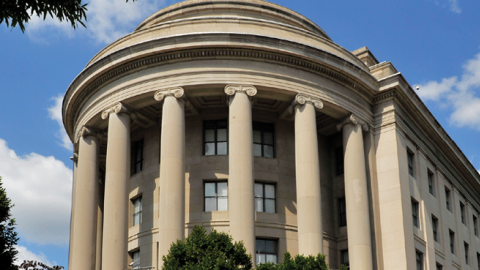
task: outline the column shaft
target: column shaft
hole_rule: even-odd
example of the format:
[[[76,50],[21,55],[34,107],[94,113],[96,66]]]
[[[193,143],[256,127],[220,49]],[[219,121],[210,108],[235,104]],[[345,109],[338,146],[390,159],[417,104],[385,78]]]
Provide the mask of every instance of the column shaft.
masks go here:
[[[104,224],[102,258],[102,269],[107,270],[121,270],[126,269],[127,261],[127,230],[128,200],[128,191],[130,175],[130,124],[131,120],[129,115],[125,113],[110,113],[109,118],[106,164],[105,189],[104,202]]]
[[[235,241],[243,240],[248,253],[252,254],[253,263],[255,264],[255,221],[254,198],[253,154],[252,109],[250,99],[244,91],[237,91],[234,95],[230,97],[229,112],[229,179],[228,183],[229,197],[229,205],[230,233]]]
[[[368,196],[365,156],[362,129],[361,125],[348,123],[343,126],[343,142],[345,155],[344,159],[345,173],[344,172],[345,182],[345,190],[347,217],[347,228],[350,266],[352,270],[368,270],[373,269],[372,252]]]
[[[185,230],[185,125],[184,104],[183,100],[172,95],[167,95],[164,100],[162,115],[161,146],[160,169],[160,212],[159,229],[160,243],[159,258],[168,254],[171,244],[179,239],[183,241]]]
[[[310,255],[316,255],[323,252],[323,235],[321,209],[321,198],[320,175],[317,132],[315,107],[312,103],[307,102],[303,105],[297,105],[295,108],[295,148],[296,170],[297,212],[299,254]]]
[[[72,259],[71,259],[74,252],[73,249],[73,244],[74,228],[75,222],[74,218],[75,208],[75,193],[77,180],[78,164],[78,154],[74,152],[74,156],[71,158],[73,162],[73,173],[72,194],[72,201],[71,210],[70,229],[69,248],[68,269],[72,269]]]
[[[99,137],[88,135],[86,136],[81,136],[79,140],[79,147],[78,164],[74,188],[74,215],[72,219],[74,223],[72,227],[73,231],[71,232],[72,236],[70,269],[75,270],[94,270],[96,262],[97,223],[98,195],[99,191],[98,186],[98,177],[99,179],[98,169]]]

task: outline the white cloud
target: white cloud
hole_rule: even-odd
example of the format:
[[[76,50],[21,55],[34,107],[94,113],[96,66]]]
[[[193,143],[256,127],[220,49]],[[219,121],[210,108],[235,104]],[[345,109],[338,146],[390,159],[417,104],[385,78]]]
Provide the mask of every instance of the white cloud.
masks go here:
[[[430,81],[422,85],[418,94],[425,101],[433,101],[438,103],[443,107],[450,107],[452,110],[449,120],[451,124],[460,127],[468,127],[480,130],[480,53],[469,59],[463,67],[463,73],[460,78],[456,77],[444,78],[439,81]]]
[[[15,246],[16,250],[18,251],[17,258],[15,262],[16,265],[21,265],[22,262],[26,260],[30,261],[34,261],[41,262],[49,266],[53,266],[57,264],[55,262],[51,263],[43,253],[37,254],[32,252],[25,247],[23,246]]]
[[[52,107],[48,108],[49,115],[50,119],[56,121],[59,126],[59,130],[57,132],[56,136],[61,139],[61,146],[70,151],[73,151],[73,145],[65,130],[62,119],[62,107],[63,95],[59,95],[56,97],[51,98],[55,101],[55,103]]]
[[[462,12],[461,8],[459,7],[458,2],[457,0],[449,0],[450,6],[450,10],[453,12],[458,14]]]
[[[132,31],[139,23],[165,5],[165,0],[145,0],[133,2],[133,1],[126,2],[119,0],[91,0],[87,7],[88,11],[86,12],[87,18],[86,24],[87,28],[85,29],[80,25],[75,31],[68,22],[60,22],[56,19],[48,18],[45,22],[42,18],[36,17],[31,20],[26,27],[27,35],[37,41],[42,41],[46,40],[46,36],[57,35],[63,35],[68,37],[72,37],[76,34],[86,34],[98,43],[108,44]]]
[[[54,244],[63,245],[68,243],[69,239],[69,229],[71,205],[72,178],[73,172],[62,162],[54,158],[53,156],[47,157],[34,153],[23,156],[17,156],[14,150],[9,149],[6,141],[0,138],[0,175],[8,196],[15,205],[12,209],[12,216],[16,218],[17,224],[16,229],[22,239],[29,243],[44,244]]]

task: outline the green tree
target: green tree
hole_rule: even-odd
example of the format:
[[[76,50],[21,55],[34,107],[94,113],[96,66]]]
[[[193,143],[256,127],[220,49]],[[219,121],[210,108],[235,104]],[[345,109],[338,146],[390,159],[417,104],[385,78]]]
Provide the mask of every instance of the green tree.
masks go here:
[[[18,268],[13,264],[16,256],[18,252],[14,247],[19,239],[14,229],[15,224],[15,219],[11,217],[10,211],[13,206],[10,199],[8,198],[0,177],[0,269],[5,270],[17,270]]]
[[[329,270],[328,265],[325,261],[325,255],[319,254],[316,257],[311,255],[306,257],[302,255],[298,255],[292,258],[289,252],[286,252],[284,256],[284,261],[278,264],[268,263],[260,264],[257,268],[257,270]],[[342,265],[340,270],[347,270],[346,266]]]
[[[87,3],[82,4],[82,0],[0,0],[0,24],[4,22],[9,26],[15,27],[18,25],[23,32],[25,31],[25,24],[30,20],[32,15],[40,17],[45,20],[47,16],[58,19],[60,21],[68,21],[74,29],[80,24],[85,27],[83,20],[87,20],[86,14],[87,8]]]
[[[206,229],[200,226],[195,226],[191,234],[183,241],[179,240],[172,245],[167,256],[163,256],[163,270],[224,270],[243,269],[247,270],[252,269],[251,255],[247,254],[243,242],[232,242],[232,237],[225,233],[218,232],[213,230],[208,234],[206,234]]]

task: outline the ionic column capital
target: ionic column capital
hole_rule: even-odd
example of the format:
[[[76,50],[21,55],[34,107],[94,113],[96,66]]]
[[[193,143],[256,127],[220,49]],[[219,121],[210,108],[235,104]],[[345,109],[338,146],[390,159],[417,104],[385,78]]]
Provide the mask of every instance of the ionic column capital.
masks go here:
[[[115,113],[118,114],[123,113],[129,115],[132,121],[134,121],[136,118],[136,114],[132,110],[128,108],[120,102],[119,102],[104,110],[101,115],[102,119],[107,119],[111,113]]]
[[[367,123],[359,119],[353,114],[351,114],[351,115],[343,120],[338,124],[337,125],[337,130],[340,131],[341,131],[344,126],[348,124],[357,125],[361,125],[363,131],[368,131],[369,128]]]
[[[92,127],[84,126],[83,126],[77,134],[76,138],[75,139],[75,143],[78,143],[81,137],[94,136],[98,138],[100,140],[102,140],[104,135],[103,131],[100,130]]]
[[[257,94],[257,90],[254,86],[250,85],[227,85],[224,90],[224,91],[227,95],[232,96],[236,94],[236,92],[245,92],[246,95],[252,97],[256,95]]]
[[[76,152],[74,152],[72,157],[69,158],[75,163],[78,161],[78,153]]]
[[[294,101],[293,102],[292,106],[293,108],[298,105],[304,105],[308,103],[312,104],[315,108],[319,110],[323,108],[323,103],[320,99],[302,94],[297,94]]]
[[[178,99],[179,98],[185,98],[185,93],[184,89],[180,87],[175,87],[177,88],[173,88],[165,90],[159,90],[155,92],[154,96],[155,100],[159,101],[163,101],[166,96],[172,96]]]

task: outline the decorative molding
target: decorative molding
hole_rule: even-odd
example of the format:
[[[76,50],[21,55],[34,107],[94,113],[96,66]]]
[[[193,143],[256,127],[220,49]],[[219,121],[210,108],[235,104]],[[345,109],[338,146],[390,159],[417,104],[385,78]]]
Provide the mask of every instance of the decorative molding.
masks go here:
[[[297,105],[303,105],[307,103],[309,103],[313,105],[316,109],[321,110],[323,107],[324,106],[322,101],[320,99],[313,97],[308,96],[301,94],[297,94],[294,101],[292,105],[293,105],[294,108]]]
[[[78,161],[78,153],[76,152],[74,152],[72,157],[69,158],[75,163]]]
[[[255,96],[257,94],[257,90],[254,86],[250,85],[227,85],[224,90],[224,91],[227,95],[231,96],[235,95],[236,92],[245,92],[245,94],[251,97]]]
[[[381,92],[375,96],[373,100],[375,104],[376,103],[379,103],[389,99],[391,99],[397,96],[397,89],[395,88],[393,88],[384,92]]]
[[[103,131],[100,130],[92,127],[84,126],[83,126],[77,134],[77,135],[75,138],[75,143],[77,144],[79,141],[81,137],[94,136],[101,140],[103,139],[103,135],[104,135]]]
[[[129,115],[133,123],[134,120],[135,122],[136,116],[136,114],[130,109],[125,106],[120,102],[119,102],[104,110],[101,115],[102,119],[107,119],[111,113],[115,113],[118,114],[123,113]]]
[[[368,131],[369,129],[369,124],[360,120],[353,114],[351,114],[351,115],[343,120],[336,126],[338,131],[341,131],[344,126],[348,124],[357,125],[361,125],[363,131]]]
[[[159,101],[163,101],[166,96],[172,96],[176,98],[186,98],[184,89],[180,87],[175,87],[177,88],[173,88],[165,90],[160,90],[155,92],[154,96],[155,100]]]

